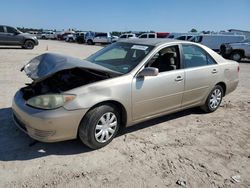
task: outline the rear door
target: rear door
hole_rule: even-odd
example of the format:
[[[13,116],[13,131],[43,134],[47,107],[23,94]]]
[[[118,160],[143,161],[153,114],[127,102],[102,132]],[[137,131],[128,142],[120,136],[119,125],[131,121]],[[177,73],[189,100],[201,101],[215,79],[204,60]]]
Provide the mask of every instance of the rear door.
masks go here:
[[[216,85],[218,78],[218,74],[220,70],[217,64],[207,52],[198,46],[189,44],[184,44],[186,45],[182,45],[182,52],[183,56],[182,57],[185,69],[185,90],[183,95],[182,106],[183,107],[200,104],[203,99],[207,97],[212,88]]]

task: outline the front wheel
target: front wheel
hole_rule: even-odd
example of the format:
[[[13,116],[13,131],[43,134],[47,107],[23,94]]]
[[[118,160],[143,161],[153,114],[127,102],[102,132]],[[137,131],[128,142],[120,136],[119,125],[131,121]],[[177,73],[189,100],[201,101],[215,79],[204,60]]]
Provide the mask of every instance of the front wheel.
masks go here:
[[[212,90],[208,96],[204,105],[200,107],[204,110],[204,111],[209,113],[212,112],[216,111],[218,107],[219,107],[222,100],[222,98],[224,94],[223,88],[219,85],[216,85]]]
[[[28,49],[33,49],[34,47],[34,42],[32,40],[29,40],[25,41],[23,48]]]
[[[234,53],[233,51],[230,57],[230,59],[231,59],[238,62],[242,59],[242,53],[238,51],[234,51]]]
[[[79,127],[79,129],[78,133],[81,140],[84,144],[93,149],[98,149],[105,146],[110,143],[117,133],[118,130],[121,122],[120,117],[119,110],[114,105],[110,104],[106,104],[99,106],[89,111],[83,119]]]
[[[87,39],[87,44],[89,45],[93,45],[95,43],[93,41],[89,39],[88,41]]]

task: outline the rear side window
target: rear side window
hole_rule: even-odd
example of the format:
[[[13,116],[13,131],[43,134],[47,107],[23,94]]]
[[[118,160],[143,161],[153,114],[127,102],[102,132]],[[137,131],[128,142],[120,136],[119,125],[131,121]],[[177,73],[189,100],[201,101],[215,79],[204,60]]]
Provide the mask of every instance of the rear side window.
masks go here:
[[[15,33],[16,31],[17,30],[11,27],[7,27],[7,33]]]
[[[95,37],[107,37],[107,33],[99,33],[98,35],[97,33]]]
[[[149,34],[149,38],[155,38],[155,35],[153,34]]]
[[[121,38],[126,38],[126,35],[122,35],[122,36],[119,37]]]
[[[192,45],[184,45],[182,46],[183,52],[183,57],[185,68],[189,68],[196,67],[204,66],[214,64],[216,64],[214,60],[202,49],[200,47]]]
[[[0,26],[0,32],[4,32],[4,27],[2,26]]]

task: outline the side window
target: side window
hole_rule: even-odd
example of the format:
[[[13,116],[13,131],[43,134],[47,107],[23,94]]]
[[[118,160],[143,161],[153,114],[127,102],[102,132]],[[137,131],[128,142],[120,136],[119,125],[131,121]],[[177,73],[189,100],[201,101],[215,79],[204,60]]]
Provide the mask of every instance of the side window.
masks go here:
[[[191,45],[184,45],[182,46],[183,52],[183,59],[185,66],[185,68],[189,68],[196,67],[204,66],[208,65],[215,64],[215,62],[204,50],[197,46]]]
[[[120,38],[126,38],[126,35],[121,35]]]
[[[171,71],[172,70],[180,69],[180,58],[179,47],[177,45],[168,47],[162,49],[154,55],[154,57],[150,59],[147,65],[149,67],[154,67],[159,69],[159,72]]]
[[[147,38],[147,34],[144,34],[139,37],[141,38]]]
[[[149,38],[155,38],[155,35],[153,34],[149,34]]]
[[[181,37],[177,37],[176,39],[181,40],[185,40],[186,38],[186,36],[179,36]]]
[[[11,27],[7,27],[7,33],[15,33],[16,31],[17,30]]]
[[[0,26],[0,32],[4,32],[4,27],[2,26]]]

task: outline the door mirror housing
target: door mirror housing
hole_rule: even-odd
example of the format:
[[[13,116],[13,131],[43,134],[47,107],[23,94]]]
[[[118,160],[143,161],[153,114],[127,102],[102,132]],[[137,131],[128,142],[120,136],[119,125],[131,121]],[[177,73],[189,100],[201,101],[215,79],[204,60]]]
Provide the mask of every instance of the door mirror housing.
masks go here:
[[[145,68],[140,72],[139,73],[137,76],[138,77],[152,76],[156,76],[160,73],[159,72],[158,68],[151,67],[147,67]]]

